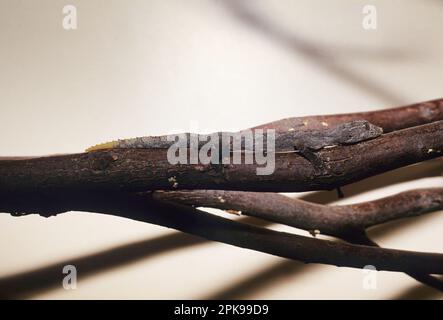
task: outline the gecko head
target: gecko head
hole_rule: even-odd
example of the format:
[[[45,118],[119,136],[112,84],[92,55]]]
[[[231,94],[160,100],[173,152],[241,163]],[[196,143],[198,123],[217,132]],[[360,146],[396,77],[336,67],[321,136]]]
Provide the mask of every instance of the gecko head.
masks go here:
[[[365,120],[354,120],[356,121],[351,121],[343,124],[338,127],[338,130],[341,131],[340,134],[342,137],[341,142],[344,144],[351,144],[375,138],[379,136],[383,133],[383,129]]]

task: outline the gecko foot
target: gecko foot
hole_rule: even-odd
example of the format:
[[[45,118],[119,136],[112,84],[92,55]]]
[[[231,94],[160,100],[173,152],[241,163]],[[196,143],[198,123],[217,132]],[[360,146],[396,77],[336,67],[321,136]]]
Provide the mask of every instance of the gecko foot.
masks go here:
[[[336,189],[338,197],[339,198],[341,199],[345,197],[345,196],[341,188],[339,187],[336,188]]]
[[[302,148],[304,149],[299,150],[300,155],[302,156],[307,160],[313,165],[315,174],[318,175],[324,175],[328,172],[327,171],[326,167],[322,159],[311,150],[312,149],[306,148]]]

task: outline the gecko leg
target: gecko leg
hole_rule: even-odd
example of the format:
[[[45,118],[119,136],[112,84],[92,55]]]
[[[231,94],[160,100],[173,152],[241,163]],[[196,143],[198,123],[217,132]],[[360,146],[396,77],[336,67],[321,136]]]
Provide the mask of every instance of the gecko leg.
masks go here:
[[[316,173],[324,174],[326,172],[326,168],[322,159],[318,156],[315,153],[311,148],[307,147],[294,147],[296,148],[294,149],[299,151],[300,155],[310,162],[314,167]]]
[[[339,198],[341,199],[344,198],[344,194],[341,188],[339,187],[336,188],[336,189],[338,197]]]

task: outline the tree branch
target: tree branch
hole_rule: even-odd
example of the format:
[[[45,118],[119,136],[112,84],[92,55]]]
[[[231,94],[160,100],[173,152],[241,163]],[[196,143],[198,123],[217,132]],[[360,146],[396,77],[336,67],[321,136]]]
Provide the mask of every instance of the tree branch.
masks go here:
[[[320,263],[359,268],[369,264],[380,270],[407,272],[420,281],[432,283],[433,279],[421,275],[429,273],[443,274],[443,255],[378,248],[362,235],[365,228],[394,219],[421,214],[440,209],[442,205],[442,188],[417,190],[363,204],[329,207],[300,202],[275,194],[255,194],[250,192],[214,191],[195,191],[155,192],[146,197],[146,190],[209,189],[267,191],[301,191],[331,189],[396,168],[441,156],[443,148],[443,99],[432,101],[394,109],[352,114],[290,118],[263,125],[255,128],[271,128],[281,132],[329,127],[345,122],[365,119],[389,132],[376,139],[355,144],[319,150],[317,154],[326,165],[326,172],[318,172],[310,162],[296,153],[277,154],[275,174],[267,176],[256,176],[257,165],[172,165],[167,162],[166,150],[114,149],[87,153],[33,158],[0,158],[0,211],[14,213],[38,213],[46,216],[73,210],[110,214],[169,227],[209,239],[309,263]],[[309,238],[247,225],[205,213],[188,206],[170,202],[172,200],[194,205],[204,204],[225,209],[230,207],[262,218],[328,234],[362,245],[356,245]]]
[[[291,192],[336,188],[389,170],[441,156],[443,148],[443,120],[432,123],[389,133],[375,139],[352,145],[335,147],[322,150],[316,153],[325,162],[326,172],[319,173],[310,162],[296,153],[276,154],[275,163],[275,172],[271,175],[256,175],[257,164],[203,165],[173,165],[168,162],[166,150],[152,149],[114,149],[78,154],[37,158],[25,160],[0,160],[0,192],[4,194],[10,192],[23,192],[61,190],[67,191],[84,190],[110,190],[143,191],[161,189],[213,189]]]
[[[301,261],[307,263],[320,263],[347,267],[362,268],[367,265],[373,265],[379,270],[438,274],[443,274],[443,254],[414,252],[399,250],[377,248],[310,238],[283,232],[274,231],[237,222],[200,211],[187,206],[168,202],[161,202],[140,194],[130,194],[122,192],[86,192],[60,196],[54,195],[51,209],[59,212],[72,211],[79,211],[103,213],[151,223],[175,229],[211,240],[217,241],[282,257]],[[44,212],[47,208],[47,199],[36,197],[28,199],[23,199],[30,212]],[[0,211],[5,211],[2,207]]]
[[[406,274],[418,281],[437,290],[443,292],[443,280],[431,275],[414,272],[407,272]],[[348,234],[342,239],[350,243],[370,246],[379,247],[378,244],[371,240],[368,236],[365,230],[361,230],[356,232],[352,234]]]
[[[214,190],[170,191],[155,191],[152,195],[154,199],[172,201],[197,207],[209,207],[227,210],[236,210],[244,214],[310,231],[317,230],[324,234],[341,238],[345,235],[396,219],[411,217],[443,209],[443,188],[429,188],[403,192],[392,196],[372,201],[355,204],[333,206],[316,204],[274,193],[266,193]]]
[[[331,206],[315,204],[297,199],[293,199],[279,194],[231,191],[205,190],[183,191],[155,191],[152,195],[154,199],[172,201],[197,207],[209,207],[227,210],[241,210],[242,214],[248,215],[310,231],[315,236],[314,230],[322,233],[337,237],[351,243],[370,246],[378,246],[366,236],[366,228],[393,220],[415,216],[443,209],[443,188],[430,188],[403,192],[386,198],[351,205]],[[421,282],[443,292],[443,281],[429,275],[414,272],[407,275]]]
[[[322,129],[326,123],[329,126],[335,126],[347,122],[355,120],[366,120],[373,124],[383,128],[385,133],[399,130],[437,121],[443,120],[443,98],[424,102],[416,103],[400,107],[374,111],[343,114],[325,115],[298,117],[293,117],[279,120],[254,127],[264,129],[274,129],[279,132],[286,132],[292,128],[299,130],[302,129]]]

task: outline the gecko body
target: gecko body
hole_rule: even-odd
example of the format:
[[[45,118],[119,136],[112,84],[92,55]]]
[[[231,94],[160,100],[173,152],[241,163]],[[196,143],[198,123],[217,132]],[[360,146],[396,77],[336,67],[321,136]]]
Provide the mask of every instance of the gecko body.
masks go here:
[[[341,145],[349,145],[376,138],[383,133],[383,129],[365,120],[354,120],[330,128],[326,127],[323,129],[308,129],[289,131],[284,133],[278,132],[275,136],[275,153],[286,153],[297,152],[312,163],[317,168],[323,168],[323,162],[315,153],[320,150],[325,148],[329,148]],[[118,140],[94,146],[85,150],[89,152],[104,149],[168,149],[176,142],[167,135],[162,136],[156,136],[140,137],[129,139]],[[208,143],[207,140],[209,136],[215,136],[220,147],[227,136],[233,138],[229,143],[229,152],[253,152],[255,146],[250,144],[245,143],[242,133],[219,132],[207,135],[193,134],[197,138],[199,148]],[[186,143],[183,147],[191,147],[191,133],[183,133]],[[267,134],[263,133],[263,146],[267,146]],[[260,146],[265,153],[267,149]],[[239,150],[233,146],[240,146]]]
[[[333,128],[322,130],[314,130],[306,134],[299,134],[294,137],[293,142],[294,150],[298,151],[301,155],[312,163],[314,167],[324,172],[324,162],[314,153],[325,148],[330,148],[342,145],[349,145],[373,139],[378,137],[383,133],[383,129],[365,120],[356,120],[341,124]],[[285,145],[288,143],[284,142],[281,144]],[[284,139],[291,139],[290,137]]]

